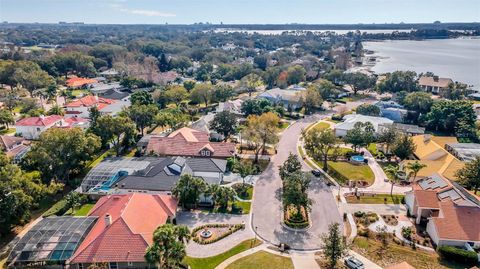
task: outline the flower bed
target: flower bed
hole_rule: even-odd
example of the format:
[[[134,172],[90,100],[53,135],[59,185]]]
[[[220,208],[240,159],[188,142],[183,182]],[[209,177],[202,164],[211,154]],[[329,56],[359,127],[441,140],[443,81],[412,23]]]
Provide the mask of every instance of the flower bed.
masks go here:
[[[302,207],[302,209],[300,214],[297,213],[295,209],[290,208],[284,211],[284,223],[289,227],[295,229],[303,229],[308,227],[309,225],[309,220],[308,215]]]
[[[241,229],[245,228],[245,224],[205,224],[207,225],[198,226],[192,230],[192,240],[199,244],[210,244],[218,241],[228,236]],[[207,238],[200,237],[200,232],[206,228],[213,233],[212,234],[211,237]]]

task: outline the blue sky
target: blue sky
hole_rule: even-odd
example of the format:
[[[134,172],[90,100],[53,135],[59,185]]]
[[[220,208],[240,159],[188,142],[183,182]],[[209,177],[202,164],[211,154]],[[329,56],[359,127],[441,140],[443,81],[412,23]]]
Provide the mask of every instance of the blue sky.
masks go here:
[[[316,23],[320,24],[347,23],[368,23],[431,22],[438,20],[445,22],[467,22],[480,21],[480,0],[168,0],[54,0],[0,0],[0,21],[19,22],[32,22],[55,23],[59,21],[81,21],[86,23],[135,24],[188,24],[197,22],[226,23],[238,24],[243,23],[249,24],[258,23]]]

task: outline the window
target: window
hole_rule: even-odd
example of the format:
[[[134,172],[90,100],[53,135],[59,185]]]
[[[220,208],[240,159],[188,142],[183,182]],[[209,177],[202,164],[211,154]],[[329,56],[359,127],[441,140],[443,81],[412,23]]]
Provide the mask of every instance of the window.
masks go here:
[[[80,264],[77,264],[77,269],[83,269],[84,268],[82,263],[78,263]]]
[[[202,150],[201,152],[201,156],[210,156],[210,151],[208,150]]]
[[[110,262],[109,265],[109,269],[118,269],[118,263],[116,262]]]
[[[36,129],[38,131],[36,132],[40,132],[41,129],[37,127]]]
[[[128,265],[129,266],[133,266],[133,262],[130,262],[129,260]]]

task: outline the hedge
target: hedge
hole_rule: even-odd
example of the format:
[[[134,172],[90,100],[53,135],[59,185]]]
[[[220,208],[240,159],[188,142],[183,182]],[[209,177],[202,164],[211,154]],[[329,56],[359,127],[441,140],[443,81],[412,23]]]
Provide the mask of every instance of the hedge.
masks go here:
[[[476,252],[466,250],[451,246],[441,246],[436,249],[439,254],[443,259],[448,260],[459,262],[468,265],[476,265],[478,261],[478,257]]]

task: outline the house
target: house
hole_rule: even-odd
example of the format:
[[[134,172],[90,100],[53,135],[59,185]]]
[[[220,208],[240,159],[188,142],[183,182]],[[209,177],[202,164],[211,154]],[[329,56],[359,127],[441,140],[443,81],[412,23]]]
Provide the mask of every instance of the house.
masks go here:
[[[416,224],[426,223],[426,230],[434,243],[438,246],[447,245],[463,247],[467,243],[474,247],[480,247],[480,212],[480,201],[455,182],[452,182],[438,174],[434,174],[429,177],[420,180],[413,184],[411,191],[407,192],[405,198],[407,208],[409,214],[416,217]]]
[[[105,111],[101,111],[105,109],[109,106],[118,102],[119,101],[104,98],[96,96],[85,96],[75,100],[65,105],[65,112],[67,117],[74,117],[89,118],[89,111],[92,107],[96,107],[102,114]]]
[[[190,128],[194,129],[195,130],[209,133],[210,137],[211,140],[216,141],[220,141],[224,139],[224,136],[210,129],[210,123],[213,121],[215,114],[211,113],[206,114],[208,115],[204,115],[199,119],[191,124]]]
[[[386,129],[388,128],[392,128],[393,127],[398,132],[410,135],[420,135],[425,133],[425,128],[420,126],[407,124],[398,123],[394,123],[392,124],[385,124],[387,125],[380,124],[379,127],[379,132],[381,132]]]
[[[455,174],[459,169],[463,168],[465,164],[447,151],[445,148],[448,143],[459,143],[455,137],[446,137],[427,135],[418,135],[416,136],[412,136],[412,140],[416,147],[414,154],[418,161],[426,166],[418,172],[417,177],[420,178],[427,177],[432,174],[437,173],[446,178],[452,180],[456,180]],[[402,161],[402,166],[415,161],[410,160]]]
[[[236,151],[235,144],[231,143],[215,142],[209,142],[210,133],[196,130],[186,127],[185,127],[171,133],[167,137],[153,136],[151,137],[146,148],[146,154],[151,154],[161,156],[172,156],[195,157],[208,157],[224,159],[231,157],[233,157]]]
[[[163,157],[151,157],[131,158],[123,157],[121,158],[107,158],[91,169],[82,182],[80,191],[84,193],[97,194],[125,193],[134,192],[170,194],[172,189],[182,175],[188,174],[202,179],[209,184],[220,184],[223,180],[223,176],[226,170],[226,160],[219,159],[203,158]]]
[[[257,98],[263,98],[268,100],[274,104],[278,104],[282,105],[286,108],[290,108],[294,110],[301,108],[303,101],[302,102],[305,92],[304,88],[298,90],[293,88],[291,89],[285,89],[275,88],[266,91],[258,95]]]
[[[27,139],[31,140],[38,139],[41,133],[50,128],[55,126],[60,127],[66,124],[64,122],[62,116],[56,115],[44,116],[42,115],[38,117],[32,117],[24,118],[16,122],[15,126],[16,130],[16,135],[21,136]]]
[[[385,126],[392,125],[393,121],[389,119],[381,117],[376,117],[357,114],[352,114],[344,116],[344,121],[340,123],[335,124],[334,128],[336,137],[344,137],[348,131],[353,129],[355,124],[358,122],[363,122],[361,123],[370,122],[374,126],[375,132],[379,132],[381,126]]]
[[[105,93],[112,90],[116,90],[118,91],[123,88],[120,84],[119,82],[114,82],[110,83],[96,83],[91,86],[90,90],[92,93],[92,94],[100,96]]]
[[[438,94],[447,89],[449,85],[454,82],[449,78],[441,78],[437,76],[423,76],[418,79],[418,84],[424,91],[433,93],[434,94]]]
[[[119,75],[119,72],[114,69],[108,69],[100,73],[100,75],[106,78],[111,78],[115,77]]]
[[[16,162],[20,161],[23,156],[27,153],[30,148],[29,143],[22,137],[8,136],[4,135],[0,135],[0,150],[5,153],[7,157],[11,158]]]
[[[81,217],[69,216],[54,216],[44,218],[34,225],[17,241],[7,259],[8,268],[29,267],[41,268],[51,266],[61,268],[60,264],[64,266],[66,262],[72,255],[91,230],[97,220],[96,216]]]
[[[480,103],[476,103],[478,104],[473,104],[473,108],[477,116],[477,120],[480,120]]]
[[[243,101],[242,99],[236,99],[234,100],[228,100],[224,102],[220,102],[217,107],[216,110],[217,114],[218,113],[225,111],[228,111],[236,115],[238,115],[240,116],[244,114],[241,112],[241,108]]]
[[[86,87],[98,82],[97,80],[93,79],[83,78],[77,77],[73,77],[66,80],[66,86],[69,88],[79,88]]]
[[[173,196],[167,195],[133,193],[131,194],[103,196],[95,205],[88,214],[89,217],[96,217],[98,220],[71,257],[67,262],[71,268],[79,269],[86,268],[95,263],[107,263],[109,269],[138,268],[148,268],[152,265],[147,264],[144,257],[146,250],[153,242],[153,234],[156,228],[169,222],[175,222],[177,207],[177,201]]]
[[[401,105],[393,101],[380,101],[374,104],[374,105],[380,108],[380,116],[386,118],[393,120],[395,122],[403,122],[404,117],[407,115],[408,111]]]
[[[450,153],[460,160],[465,162],[469,162],[474,160],[475,158],[480,157],[480,144],[476,143],[448,143],[445,145],[445,149]]]

